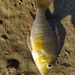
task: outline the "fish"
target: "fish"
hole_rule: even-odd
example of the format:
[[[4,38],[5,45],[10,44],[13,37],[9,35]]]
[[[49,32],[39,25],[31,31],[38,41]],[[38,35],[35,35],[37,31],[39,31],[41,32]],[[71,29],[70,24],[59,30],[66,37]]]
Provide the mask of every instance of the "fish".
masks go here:
[[[50,24],[46,17],[46,11],[50,4],[51,4],[52,0],[35,0],[36,8],[36,14],[35,19],[32,26],[31,27],[30,34],[31,35],[27,36],[27,44],[30,50],[35,63],[38,69],[41,74],[42,75],[47,75],[49,73],[53,66],[55,62],[56,61],[60,51],[60,47],[59,44],[60,46],[59,41],[57,31],[54,26],[50,25]]]

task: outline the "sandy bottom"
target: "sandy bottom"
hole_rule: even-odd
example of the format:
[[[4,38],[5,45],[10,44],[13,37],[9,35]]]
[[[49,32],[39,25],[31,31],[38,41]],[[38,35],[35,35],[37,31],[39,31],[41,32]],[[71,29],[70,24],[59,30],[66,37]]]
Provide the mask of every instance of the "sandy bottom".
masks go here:
[[[35,6],[33,0],[0,0],[0,75],[41,75],[38,70],[32,58],[31,52],[27,46],[26,41],[27,36],[30,30],[29,26],[30,22],[30,16],[29,11],[31,11],[34,15],[35,13]],[[55,15],[59,18],[58,19],[56,24],[60,38],[60,49],[61,51],[57,60],[56,63],[51,71],[48,75],[75,75],[75,2],[74,0],[68,1],[70,0],[53,0],[53,1],[49,8],[51,12],[53,15],[54,17]]]

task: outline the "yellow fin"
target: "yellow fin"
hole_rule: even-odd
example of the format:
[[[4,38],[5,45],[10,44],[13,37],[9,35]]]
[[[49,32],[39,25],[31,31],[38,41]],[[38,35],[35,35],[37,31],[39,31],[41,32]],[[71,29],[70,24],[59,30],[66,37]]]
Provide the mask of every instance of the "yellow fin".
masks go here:
[[[38,8],[47,8],[50,4],[52,1],[53,0],[35,0],[36,6]]]

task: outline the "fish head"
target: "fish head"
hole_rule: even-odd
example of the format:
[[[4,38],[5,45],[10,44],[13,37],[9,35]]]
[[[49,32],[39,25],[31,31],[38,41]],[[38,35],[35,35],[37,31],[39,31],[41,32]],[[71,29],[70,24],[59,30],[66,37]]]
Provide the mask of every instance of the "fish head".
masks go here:
[[[40,56],[35,60],[36,66],[37,64],[38,69],[42,75],[44,75],[48,74],[51,69],[52,69],[53,65],[56,60],[56,56],[51,55],[53,56],[51,56],[46,54],[44,54]]]

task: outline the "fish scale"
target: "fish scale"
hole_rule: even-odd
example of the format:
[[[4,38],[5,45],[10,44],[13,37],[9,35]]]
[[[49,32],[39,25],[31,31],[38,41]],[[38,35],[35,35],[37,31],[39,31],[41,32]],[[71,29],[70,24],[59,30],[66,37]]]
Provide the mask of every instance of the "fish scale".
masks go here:
[[[48,7],[50,3],[48,3],[52,1],[50,0],[35,0],[36,2],[37,10],[36,11],[36,15],[33,25],[31,29],[31,32],[29,33],[31,33],[29,37],[27,37],[27,44],[29,48],[31,51],[33,58],[38,69],[42,75],[44,75],[48,74],[55,62],[59,53],[59,43],[58,36],[55,30],[55,28],[52,28],[54,27],[50,25],[49,20],[46,19],[46,14],[45,16],[47,8]]]
[[[39,10],[37,10],[36,15],[36,16],[32,29],[31,33],[32,37],[32,39],[34,42],[33,41],[34,46],[35,47],[33,47],[35,51],[39,51],[41,49],[46,50],[46,51],[46,53],[48,49],[49,54],[51,51],[51,54],[53,50],[58,49],[57,44],[57,40],[55,35],[48,22],[46,19],[44,14],[41,14],[41,16],[37,14],[39,14],[40,12],[44,12],[42,10],[46,11],[43,9]],[[42,20],[42,15],[44,17]],[[39,13],[37,13],[37,12],[38,12]],[[38,17],[37,18],[37,16],[38,16]],[[46,49],[46,48],[47,48],[47,49]]]

